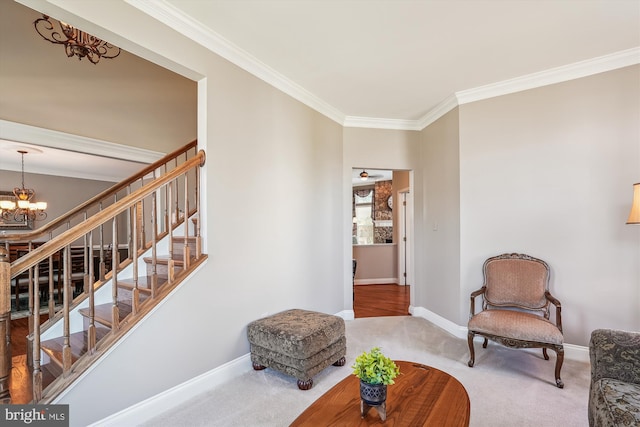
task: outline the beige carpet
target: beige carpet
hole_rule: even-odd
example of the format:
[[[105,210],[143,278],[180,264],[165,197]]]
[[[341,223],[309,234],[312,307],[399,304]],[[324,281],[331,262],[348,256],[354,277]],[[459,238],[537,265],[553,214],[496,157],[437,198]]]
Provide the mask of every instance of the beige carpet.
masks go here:
[[[589,364],[565,359],[562,372],[565,389],[555,387],[554,374],[555,354],[551,351],[549,362],[543,359],[541,350],[514,350],[490,343],[486,350],[476,343],[476,362],[473,368],[467,367],[468,351],[466,340],[458,339],[423,319],[407,316],[393,317],[364,318],[346,322],[347,348],[347,364],[343,367],[330,366],[314,378],[314,387],[308,391],[299,391],[295,379],[270,370],[247,372],[231,382],[215,388],[189,401],[185,405],[150,418],[144,426],[188,426],[287,426],[309,405],[335,384],[351,373],[350,367],[358,354],[377,345],[393,359],[419,362],[442,370],[456,377],[466,387],[471,403],[471,426],[502,427],[526,426],[539,427],[587,427],[587,406],[589,382]]]

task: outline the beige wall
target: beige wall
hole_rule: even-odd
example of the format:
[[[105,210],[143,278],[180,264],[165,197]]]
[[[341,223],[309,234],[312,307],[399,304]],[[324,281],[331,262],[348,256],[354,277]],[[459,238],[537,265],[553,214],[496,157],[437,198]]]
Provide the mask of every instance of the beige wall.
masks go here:
[[[461,291],[464,296],[482,284],[481,266],[486,257],[505,252],[523,252],[546,260],[552,268],[551,290],[562,302],[563,324],[566,343],[587,345],[590,332],[597,327],[640,330],[640,227],[625,224],[630,207],[633,183],[640,181],[640,66],[633,66],[584,78],[465,105],[460,108],[460,166]],[[459,316],[453,321],[463,324],[469,302],[461,298]]]
[[[36,33],[32,22],[43,15],[12,0],[0,1],[0,119],[167,153],[197,138],[197,84],[192,81],[124,51],[115,59],[104,59],[94,66],[86,58],[81,61],[66,57],[63,46],[49,43]]]
[[[353,245],[353,258],[357,260],[357,266],[355,280],[357,284],[379,284],[398,283],[397,248],[397,244],[378,244],[374,245]]]
[[[460,301],[468,301],[468,296],[460,291],[460,189],[459,136],[459,110],[453,109],[421,132],[420,162],[421,166],[415,174],[416,239],[417,243],[415,267],[417,277],[422,278],[421,282],[417,283],[413,304],[418,307],[423,307],[438,315],[461,325],[466,325],[466,320],[461,317],[459,311]]]

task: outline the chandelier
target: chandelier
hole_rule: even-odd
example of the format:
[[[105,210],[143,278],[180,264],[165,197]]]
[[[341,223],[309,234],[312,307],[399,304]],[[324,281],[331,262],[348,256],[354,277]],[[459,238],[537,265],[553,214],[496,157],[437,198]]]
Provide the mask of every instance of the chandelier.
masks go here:
[[[21,188],[16,187],[13,191],[16,201],[8,200],[0,200],[0,214],[4,220],[8,220],[12,219],[17,222],[25,222],[45,219],[47,216],[46,210],[47,206],[47,202],[36,202],[32,200],[35,195],[35,190],[25,188],[24,181],[24,156],[29,151],[21,150],[17,151],[21,154],[22,166],[21,170],[22,176],[22,184]]]
[[[116,57],[120,54],[121,50],[117,47],[92,35],[82,31],[59,20],[60,31],[56,29],[47,14],[42,17],[34,21],[34,26],[39,35],[51,43],[64,45],[66,55],[69,57],[78,56],[79,61],[86,56],[92,64],[97,64],[101,58],[111,59]]]

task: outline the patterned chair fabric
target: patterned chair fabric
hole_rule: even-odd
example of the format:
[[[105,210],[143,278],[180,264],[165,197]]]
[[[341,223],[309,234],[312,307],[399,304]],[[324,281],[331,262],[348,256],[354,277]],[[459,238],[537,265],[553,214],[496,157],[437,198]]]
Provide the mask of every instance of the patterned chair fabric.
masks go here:
[[[592,332],[589,346],[591,366],[591,378],[588,408],[589,425],[593,427],[616,426],[640,426],[640,333],[606,329],[599,329]]]
[[[550,269],[546,262],[528,255],[512,253],[504,254],[487,259],[483,265],[484,283],[480,289],[472,293],[470,299],[470,316],[468,326],[468,343],[470,354],[469,366],[473,367],[475,360],[473,342],[475,335],[484,337],[483,347],[486,348],[489,339],[509,347],[522,348],[542,348],[544,358],[548,360],[547,348],[556,351],[555,381],[558,387],[562,389],[564,385],[560,377],[560,373],[564,357],[563,339],[560,302],[549,293]],[[479,312],[475,312],[475,299],[482,295],[482,306]],[[555,323],[550,320],[550,305],[556,306]]]

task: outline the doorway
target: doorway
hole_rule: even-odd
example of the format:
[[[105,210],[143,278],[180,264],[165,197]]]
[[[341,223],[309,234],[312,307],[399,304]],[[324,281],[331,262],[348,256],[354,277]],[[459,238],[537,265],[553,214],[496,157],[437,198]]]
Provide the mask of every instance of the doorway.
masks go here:
[[[411,171],[405,170],[362,168],[353,168],[352,173],[351,215],[352,223],[350,240],[352,244],[352,257],[357,266],[353,281],[353,288],[354,299],[365,292],[364,286],[388,287],[391,292],[406,292],[406,299],[410,300],[410,285],[413,279],[411,250],[412,242],[413,202],[411,192]],[[361,301],[354,301],[354,306],[362,307]]]

